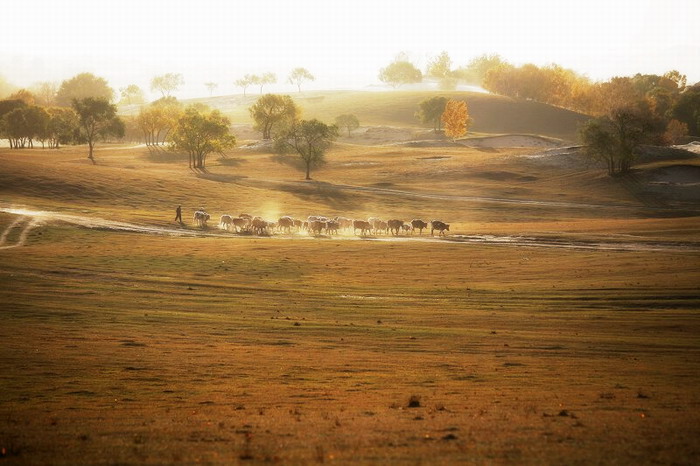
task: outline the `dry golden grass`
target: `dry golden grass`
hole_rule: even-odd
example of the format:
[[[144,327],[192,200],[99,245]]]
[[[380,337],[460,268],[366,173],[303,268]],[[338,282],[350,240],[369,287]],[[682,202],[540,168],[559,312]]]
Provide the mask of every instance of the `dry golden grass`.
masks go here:
[[[579,239],[685,243],[688,247],[652,251],[580,250],[414,241],[379,242],[328,238],[261,238],[232,235],[184,238],[88,229],[52,222],[31,230],[24,246],[0,250],[0,299],[4,319],[0,331],[0,449],[7,464],[242,463],[475,463],[558,464],[697,463],[700,459],[700,355],[698,217],[690,215],[697,205],[668,198],[662,206],[595,170],[539,164],[517,157],[522,152],[340,146],[329,155],[329,163],[315,174],[317,182],[305,183],[290,161],[237,150],[225,160],[211,159],[209,173],[192,173],[165,153],[154,157],[144,148],[105,147],[93,168],[79,150],[0,152],[0,203],[173,228],[174,205],[183,204],[186,216],[202,204],[217,218],[222,213],[367,216],[436,217],[456,223],[456,233],[521,234]],[[366,188],[380,188],[443,196],[423,197]],[[17,216],[0,212],[2,232]],[[513,200],[557,201],[561,204],[518,204]],[[8,234],[8,244],[19,239],[19,228]]]

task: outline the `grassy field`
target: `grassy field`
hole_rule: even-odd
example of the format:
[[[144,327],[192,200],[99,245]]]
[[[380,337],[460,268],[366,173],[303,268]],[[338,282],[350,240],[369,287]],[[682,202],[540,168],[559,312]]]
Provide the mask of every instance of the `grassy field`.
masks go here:
[[[83,149],[0,151],[0,300],[4,322],[0,329],[0,460],[8,464],[145,464],[348,463],[439,464],[472,462],[490,464],[697,464],[700,460],[700,291],[700,236],[697,191],[692,182],[673,183],[662,177],[679,170],[695,174],[696,159],[648,159],[627,179],[611,179],[575,156],[529,157],[533,149],[373,146],[344,142],[331,149],[327,164],[306,183],[293,158],[241,149],[209,161],[207,172],[190,172],[181,156],[143,147],[102,146],[92,167]],[[189,217],[201,205],[214,216],[244,212],[266,216],[323,214],[353,217],[440,218],[451,223],[451,239],[312,237],[304,234],[255,237],[193,228]],[[35,210],[68,214],[78,219],[127,222],[162,234],[117,231],[106,224],[84,227]],[[542,248],[492,240],[524,237],[543,239]],[[173,223],[175,205],[183,204],[186,226]]]

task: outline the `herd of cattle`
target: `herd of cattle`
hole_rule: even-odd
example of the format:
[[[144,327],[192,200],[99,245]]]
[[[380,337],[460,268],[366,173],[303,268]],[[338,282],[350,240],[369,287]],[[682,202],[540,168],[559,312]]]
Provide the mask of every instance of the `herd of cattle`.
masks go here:
[[[417,230],[421,235],[424,229],[430,228],[431,237],[436,230],[440,236],[449,230],[450,225],[438,220],[433,220],[428,223],[420,219],[414,219],[408,222],[396,219],[392,219],[387,221],[372,217],[366,220],[351,219],[343,217],[328,218],[321,216],[309,216],[305,221],[288,216],[281,217],[275,222],[267,221],[260,217],[247,214],[241,214],[237,217],[225,214],[220,217],[219,228],[229,231],[244,232],[259,235],[269,235],[276,232],[288,234],[305,231],[312,235],[331,235],[343,232],[358,234],[362,236],[383,234],[388,235],[412,234]],[[199,210],[194,213],[193,220],[197,227],[205,228],[211,216],[203,210]]]

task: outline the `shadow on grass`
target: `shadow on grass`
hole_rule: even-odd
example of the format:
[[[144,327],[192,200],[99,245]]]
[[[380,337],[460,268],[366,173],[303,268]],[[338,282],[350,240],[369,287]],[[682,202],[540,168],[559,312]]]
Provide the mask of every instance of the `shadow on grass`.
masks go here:
[[[279,164],[288,166],[294,168],[302,173],[305,172],[305,165],[303,161],[300,157],[296,155],[286,154],[277,154],[270,156],[270,160],[271,160]]]
[[[361,208],[362,203],[358,195],[349,195],[342,189],[330,183],[310,180],[309,181],[289,182],[264,182],[256,181],[257,186],[263,185],[269,189],[291,194],[303,200],[327,205],[329,208],[340,211],[344,210]]]
[[[219,164],[223,166],[235,167],[239,167],[240,166],[248,160],[241,158],[224,157],[220,157],[218,160]]]
[[[148,153],[143,157],[150,162],[157,163],[172,163],[187,162],[188,158],[188,155],[184,153],[172,152],[166,148],[168,147],[148,145]]]
[[[248,177],[244,175],[222,174],[212,173],[205,169],[193,169],[195,175],[199,178],[221,183],[235,183]]]

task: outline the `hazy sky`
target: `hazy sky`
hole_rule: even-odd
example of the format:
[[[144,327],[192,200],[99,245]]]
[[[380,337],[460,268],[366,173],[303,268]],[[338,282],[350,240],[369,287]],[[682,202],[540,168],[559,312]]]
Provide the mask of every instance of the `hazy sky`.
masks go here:
[[[514,64],[533,63],[542,65],[554,62],[598,80],[639,72],[661,74],[674,68],[688,75],[688,82],[700,81],[700,0],[485,0],[481,2],[464,0],[153,0],[3,0],[0,30],[0,75],[20,86],[39,81],[61,81],[85,70],[107,78],[114,89],[134,82],[148,92],[151,77],[171,71],[183,74],[187,86],[177,96],[207,95],[204,82],[211,81],[219,83],[218,94],[238,93],[232,82],[245,73],[276,72],[279,83],[266,89],[278,92],[293,90],[284,82],[291,67],[304,66],[317,76],[313,88],[363,87],[378,83],[377,74],[398,52],[405,51],[422,70],[430,57],[447,50],[456,67],[483,53],[497,53]]]

